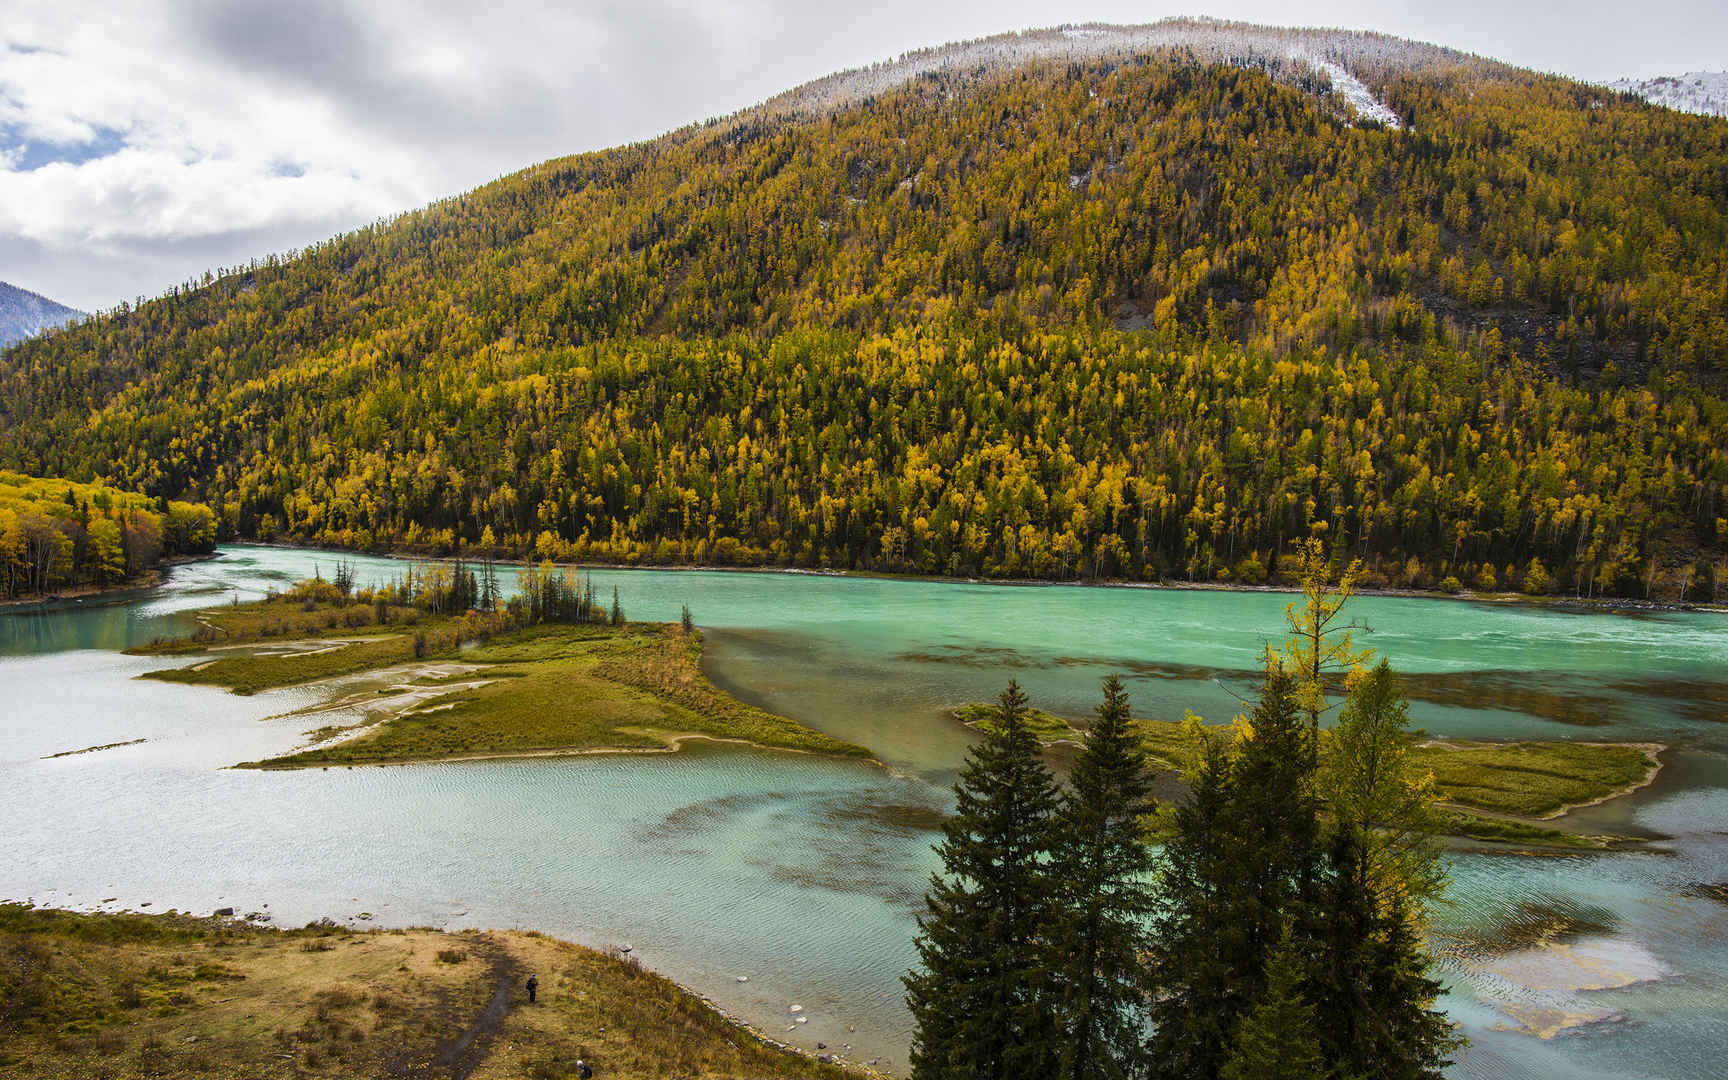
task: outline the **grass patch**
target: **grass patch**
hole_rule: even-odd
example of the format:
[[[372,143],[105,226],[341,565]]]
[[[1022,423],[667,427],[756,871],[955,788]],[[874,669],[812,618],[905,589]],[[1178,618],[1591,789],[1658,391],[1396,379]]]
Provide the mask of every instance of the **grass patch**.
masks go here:
[[[1518,845],[1571,848],[1586,850],[1606,850],[1625,844],[1622,838],[1574,833],[1517,820],[1491,817],[1465,811],[1442,808],[1435,811],[1442,834],[1461,839]]]
[[[1059,741],[1079,741],[1085,733],[1060,717],[1037,708],[1028,708],[1023,717],[1023,725],[1036,736],[1041,743],[1048,744]],[[954,714],[961,722],[978,729],[995,729],[1000,721],[1001,710],[999,705],[992,703],[970,703],[955,710]]]
[[[220,654],[207,663],[146,673],[144,677],[168,682],[225,687],[242,695],[372,670],[414,660],[413,638],[403,634],[351,641],[329,641],[303,651],[276,653],[239,652]]]
[[[190,1078],[388,1077],[447,1074],[439,1053],[476,1026],[474,1078],[565,1076],[578,1055],[595,1064],[597,1075],[624,1080],[658,1077],[843,1077],[843,1071],[772,1047],[727,1022],[683,989],[631,963],[532,933],[442,933],[432,930],[352,932],[329,924],[284,931],[208,918],[71,913],[0,904],[0,1075],[21,1080],[128,1080],[133,1077]],[[509,1010],[489,1023],[482,1018],[497,988],[508,990]],[[521,983],[529,971],[540,976],[540,1002],[528,1007]],[[463,955],[467,962],[444,963],[445,954]]]
[[[1443,800],[1459,807],[1536,818],[1555,815],[1570,806],[1591,802],[1645,781],[1654,767],[1648,753],[1636,746],[1563,742],[1472,743],[1448,742],[1421,746],[1415,753],[1419,765],[1432,771]]]

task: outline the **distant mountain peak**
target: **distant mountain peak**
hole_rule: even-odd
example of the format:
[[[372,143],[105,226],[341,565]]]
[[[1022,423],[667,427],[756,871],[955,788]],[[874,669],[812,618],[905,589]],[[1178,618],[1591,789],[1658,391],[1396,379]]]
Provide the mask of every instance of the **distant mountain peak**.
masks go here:
[[[20,341],[51,329],[55,329],[85,317],[85,313],[61,304],[28,290],[0,281],[0,349],[4,349]]]
[[[1613,89],[1634,94],[1652,103],[1680,111],[1703,115],[1728,116],[1728,71],[1712,72],[1691,72],[1678,76],[1660,76],[1643,79],[1623,79],[1609,85]]]

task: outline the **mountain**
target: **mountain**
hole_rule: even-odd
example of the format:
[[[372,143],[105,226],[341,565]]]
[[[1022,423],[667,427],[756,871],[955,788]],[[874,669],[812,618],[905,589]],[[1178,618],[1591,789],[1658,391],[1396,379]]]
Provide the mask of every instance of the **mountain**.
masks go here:
[[[1689,72],[1682,76],[1664,76],[1640,80],[1624,79],[1611,84],[1612,89],[1636,95],[1652,103],[1691,113],[1721,117],[1728,116],[1728,72]]]
[[[84,313],[57,303],[37,294],[0,281],[0,350],[49,329],[57,328],[84,317]]]
[[[1071,27],[950,46],[817,81],[748,110],[639,144],[549,161],[410,214],[103,314],[0,357],[0,464],[206,502],[230,534],[366,547],[620,561],[763,564],[996,576],[1263,580],[1294,539],[1318,533],[1366,561],[1369,582],[1694,596],[1728,574],[1728,124],[1476,57],[1374,35],[1186,21],[1131,28]]]

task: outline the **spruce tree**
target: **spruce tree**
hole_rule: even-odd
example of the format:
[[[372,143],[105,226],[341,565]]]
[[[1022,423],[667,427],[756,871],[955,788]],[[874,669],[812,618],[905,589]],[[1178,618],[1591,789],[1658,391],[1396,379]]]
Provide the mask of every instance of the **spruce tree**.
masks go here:
[[[1251,1012],[1241,1021],[1230,1056],[1219,1073],[1220,1080],[1319,1080],[1332,1074],[1322,1055],[1315,1009],[1303,997],[1305,966],[1299,944],[1292,938],[1288,928],[1267,962],[1265,976],[1265,990]]]
[[[1458,1043],[1445,1016],[1432,1007],[1442,987],[1429,976],[1430,961],[1408,903],[1400,892],[1383,899],[1370,876],[1362,871],[1367,857],[1362,835],[1347,825],[1337,829],[1329,851],[1330,870],[1313,997],[1325,1056],[1341,1076],[1372,1076],[1398,1080],[1437,1080]]]
[[[1041,759],[1039,743],[1023,722],[1027,699],[1012,681],[1000,699],[1000,716],[970,751],[956,787],[957,805],[937,849],[945,870],[933,877],[919,925],[920,969],[905,977],[907,1001],[917,1026],[911,1053],[912,1074],[919,1080],[1003,1080],[1054,1075],[1059,1062],[1061,1036],[1049,963],[1052,951],[1046,935],[1054,919],[1048,861],[1057,786]]]
[[[1296,680],[1269,655],[1261,694],[1234,747],[1226,748],[1216,736],[1204,735],[1189,798],[1175,817],[1175,833],[1165,850],[1165,907],[1156,925],[1158,960],[1154,967],[1155,991],[1151,1053],[1157,1075],[1215,1078],[1232,1051],[1237,1024],[1263,995],[1269,958],[1292,922],[1299,941],[1310,934],[1321,871],[1310,730],[1296,697]]]
[[[1232,841],[1239,852],[1234,888],[1241,910],[1244,952],[1235,959],[1256,983],[1289,918],[1303,919],[1320,877],[1319,807],[1313,788],[1313,734],[1298,704],[1298,681],[1269,655],[1260,698],[1250,717],[1251,729],[1240,742],[1234,767]]]
[[[1154,948],[1150,972],[1153,994],[1148,1010],[1153,1029],[1148,1051],[1153,1077],[1215,1077],[1227,1057],[1240,998],[1239,975],[1229,958],[1240,954],[1242,928],[1233,899],[1237,850],[1228,837],[1233,826],[1233,750],[1228,740],[1197,728],[1195,753],[1186,771],[1190,791],[1175,810],[1159,876],[1162,905],[1153,922]]]
[[[1143,955],[1148,947],[1147,920],[1154,908],[1149,881],[1154,861],[1144,833],[1143,818],[1153,811],[1145,749],[1131,725],[1128,698],[1119,678],[1111,676],[1103,682],[1104,700],[1071,771],[1069,790],[1058,809],[1055,876],[1063,889],[1063,931],[1058,940],[1064,1034],[1063,1074],[1073,1080],[1109,1080],[1133,1075],[1143,1036],[1138,1010],[1144,999]]]

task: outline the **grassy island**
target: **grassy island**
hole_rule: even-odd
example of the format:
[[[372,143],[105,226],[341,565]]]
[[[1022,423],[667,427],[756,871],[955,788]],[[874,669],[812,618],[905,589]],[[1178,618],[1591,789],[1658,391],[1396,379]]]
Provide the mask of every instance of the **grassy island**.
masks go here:
[[[1652,745],[1553,741],[1492,742],[1430,739],[1414,747],[1415,764],[1433,775],[1439,799],[1438,814],[1445,833],[1469,839],[1569,847],[1604,847],[1616,843],[1616,838],[1585,835],[1541,824],[1579,807],[1591,805],[1646,785],[1659,769],[1658,748]],[[1180,767],[1187,743],[1181,723],[1137,718],[1133,722],[1152,759],[1173,770]],[[1081,741],[1085,731],[1075,723],[1040,709],[1029,709],[1026,724],[1046,744]],[[1000,714],[997,704],[972,702],[955,710],[955,717],[972,728],[990,724]]]
[[[735,1024],[693,994],[631,961],[528,932],[353,931],[331,922],[282,931],[240,920],[176,915],[83,914],[0,903],[0,1031],[0,1078],[237,1078],[446,1076],[554,1080],[575,1076],[578,1058],[609,1080],[668,1077],[844,1077],[845,1070],[775,1046]],[[522,983],[530,972],[538,975],[538,1002],[530,1006]]]
[[[329,583],[306,581],[280,597],[203,612],[195,639],[158,642],[136,652],[193,657],[194,663],[147,673],[151,679],[228,688],[242,694],[316,682],[329,688],[328,698],[300,713],[332,722],[310,727],[307,748],[243,767],[285,768],[676,749],[687,738],[733,741],[778,749],[868,758],[870,751],[735,700],[714,687],[700,670],[701,631],[680,624],[628,623],[609,615],[571,622],[465,610],[459,615],[428,612],[382,592],[355,597]]]

